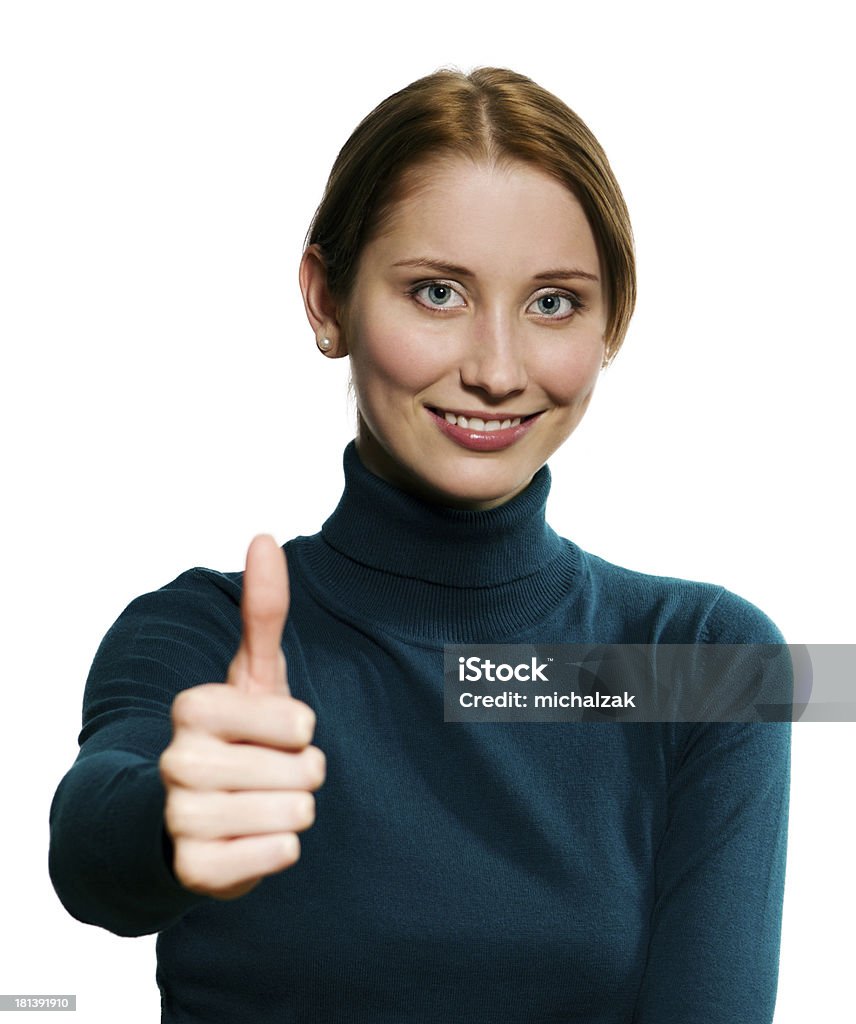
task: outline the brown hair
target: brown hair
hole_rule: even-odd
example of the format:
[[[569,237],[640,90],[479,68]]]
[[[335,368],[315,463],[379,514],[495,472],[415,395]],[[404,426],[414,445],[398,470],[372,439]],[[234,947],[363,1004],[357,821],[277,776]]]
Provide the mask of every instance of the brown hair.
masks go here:
[[[405,172],[442,154],[465,156],[477,161],[496,163],[517,160],[533,165],[561,181],[581,203],[593,231],[604,273],[608,313],[605,363],[613,359],[624,339],[635,304],[636,282],[632,232],[625,201],[602,148],[582,120],[558,98],[523,75],[505,69],[481,67],[468,74],[445,68],[418,80],[384,100],[362,120],[338,154],[305,242],[318,245],[323,253],[330,293],[338,302],[348,299],[362,248],[379,229],[394,203]]]

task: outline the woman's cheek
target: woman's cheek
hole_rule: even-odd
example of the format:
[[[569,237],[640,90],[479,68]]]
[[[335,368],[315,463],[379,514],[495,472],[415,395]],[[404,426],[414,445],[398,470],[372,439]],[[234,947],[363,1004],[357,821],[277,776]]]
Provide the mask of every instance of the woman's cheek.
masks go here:
[[[417,337],[402,326],[393,326],[386,332],[376,325],[371,334],[362,333],[351,348],[351,357],[354,376],[361,378],[364,384],[370,384],[373,379],[382,380],[388,385],[415,391],[429,386],[442,376],[447,368],[443,345],[439,339]]]
[[[588,401],[595,387],[601,371],[604,348],[602,344],[593,346],[569,348],[559,359],[553,354],[552,358],[546,357],[540,360],[535,374],[530,374],[530,380],[534,376],[542,385],[546,394],[558,405],[576,404],[583,400]]]

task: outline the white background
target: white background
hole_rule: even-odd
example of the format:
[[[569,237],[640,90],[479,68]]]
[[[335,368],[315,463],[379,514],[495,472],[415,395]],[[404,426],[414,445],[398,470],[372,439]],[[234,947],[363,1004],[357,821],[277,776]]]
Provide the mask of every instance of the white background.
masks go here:
[[[627,198],[637,238],[640,300],[623,352],[601,381],[587,420],[554,460],[549,521],[585,548],[631,568],[722,583],[762,607],[794,643],[852,643],[852,478],[853,256],[852,60],[843,3],[582,3],[409,5],[402,3],[26,2],[0,4],[0,330],[2,357],[4,635],[0,993],[77,993],[80,1023],[158,1020],[153,937],[126,940],[73,920],[56,899],[47,875],[48,810],[55,787],[76,756],[83,684],[101,636],[131,599],[195,565],[240,570],[249,538],[268,530],[280,541],[317,530],[339,498],[342,448],[353,433],[345,363],[323,360],[304,317],[296,280],[303,239],[334,156],[359,119],[387,94],[441,66],[503,65],[528,74],[577,109],[603,144]],[[843,1020],[852,1010],[853,919],[852,754],[856,725],[795,725],[789,859],[777,1024]]]

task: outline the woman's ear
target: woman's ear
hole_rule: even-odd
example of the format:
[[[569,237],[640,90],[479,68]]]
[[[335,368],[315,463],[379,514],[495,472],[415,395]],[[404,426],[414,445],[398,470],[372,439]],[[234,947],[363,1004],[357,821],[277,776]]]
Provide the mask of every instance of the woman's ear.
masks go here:
[[[317,244],[312,244],[305,250],[300,264],[299,279],[306,314],[316,338],[316,343],[325,355],[335,358],[347,355],[347,348],[339,318],[338,306],[328,288],[326,267],[321,249]]]

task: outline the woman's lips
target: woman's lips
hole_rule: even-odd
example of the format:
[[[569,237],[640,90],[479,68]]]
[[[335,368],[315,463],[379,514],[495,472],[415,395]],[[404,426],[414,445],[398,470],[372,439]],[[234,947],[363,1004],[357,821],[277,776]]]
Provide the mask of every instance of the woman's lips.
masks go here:
[[[540,416],[540,412],[524,417],[514,417],[504,414],[491,414],[489,419],[476,415],[469,416],[465,414],[426,406],[434,421],[442,432],[461,447],[476,451],[497,451],[511,446],[530,430]]]

